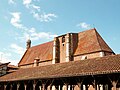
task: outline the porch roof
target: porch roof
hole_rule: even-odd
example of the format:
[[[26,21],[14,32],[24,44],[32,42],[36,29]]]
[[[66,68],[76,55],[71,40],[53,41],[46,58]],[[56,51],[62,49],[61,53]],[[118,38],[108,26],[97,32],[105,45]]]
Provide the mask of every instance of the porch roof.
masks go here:
[[[8,74],[5,75],[0,77],[0,82],[11,81],[29,80],[34,79],[40,79],[55,78],[70,77],[81,76],[92,75],[107,74],[116,73],[120,73],[120,54],[118,55],[114,55],[102,57],[90,59],[83,60],[77,61],[73,61],[64,63],[60,63],[51,65],[35,67],[31,68],[20,69],[15,72]]]

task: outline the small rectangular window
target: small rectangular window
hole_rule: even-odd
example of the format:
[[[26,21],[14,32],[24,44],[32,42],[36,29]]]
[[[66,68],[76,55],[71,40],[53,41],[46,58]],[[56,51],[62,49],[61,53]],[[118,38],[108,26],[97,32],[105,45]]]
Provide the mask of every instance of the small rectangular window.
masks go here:
[[[65,41],[65,36],[62,36],[62,43],[66,42]]]
[[[83,60],[87,59],[87,56],[82,56],[81,60]]]

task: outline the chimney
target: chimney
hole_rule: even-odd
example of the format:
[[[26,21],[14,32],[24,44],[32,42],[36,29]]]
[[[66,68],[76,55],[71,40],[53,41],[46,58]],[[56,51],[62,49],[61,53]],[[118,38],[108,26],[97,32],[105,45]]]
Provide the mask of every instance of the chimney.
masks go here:
[[[59,41],[58,37],[56,37],[54,38],[53,47],[53,57],[52,64],[58,63],[59,61]]]
[[[27,51],[31,46],[31,40],[29,38],[26,43],[27,43],[26,47]]]
[[[39,57],[36,57],[34,60],[34,67],[40,66],[39,65],[39,59],[40,61]]]

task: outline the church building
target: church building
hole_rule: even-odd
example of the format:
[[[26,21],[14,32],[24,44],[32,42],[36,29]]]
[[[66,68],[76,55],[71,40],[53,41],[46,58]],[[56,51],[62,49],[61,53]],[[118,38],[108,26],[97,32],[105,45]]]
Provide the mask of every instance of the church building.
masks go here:
[[[21,68],[32,67],[39,66],[43,66],[52,64],[61,63],[72,61],[77,61],[87,59],[93,58],[106,56],[110,55],[114,55],[114,53],[110,47],[109,47],[96,30],[97,29],[90,29],[92,30],[85,31],[78,33],[68,33],[54,38],[54,40],[46,43],[31,47],[31,40],[28,40],[27,43],[27,49],[25,53],[22,58],[18,64],[19,67]]]
[[[24,54],[18,64],[19,69],[13,72],[7,74],[0,77],[0,90],[119,90],[120,88],[120,79],[120,56],[119,54],[115,54],[114,52],[107,44],[100,35],[95,28],[93,29],[92,29],[77,33],[69,33],[59,36],[55,37],[54,40],[39,45],[33,46],[31,46],[31,40],[27,40],[26,50]]]

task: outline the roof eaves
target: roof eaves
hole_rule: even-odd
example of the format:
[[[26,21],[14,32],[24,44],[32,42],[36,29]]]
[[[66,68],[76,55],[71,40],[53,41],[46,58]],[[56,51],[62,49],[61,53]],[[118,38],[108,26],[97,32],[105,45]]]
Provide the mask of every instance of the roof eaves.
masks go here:
[[[27,49],[21,59],[18,64],[19,67],[20,65],[20,64],[22,60],[26,54],[28,50],[29,49]]]

